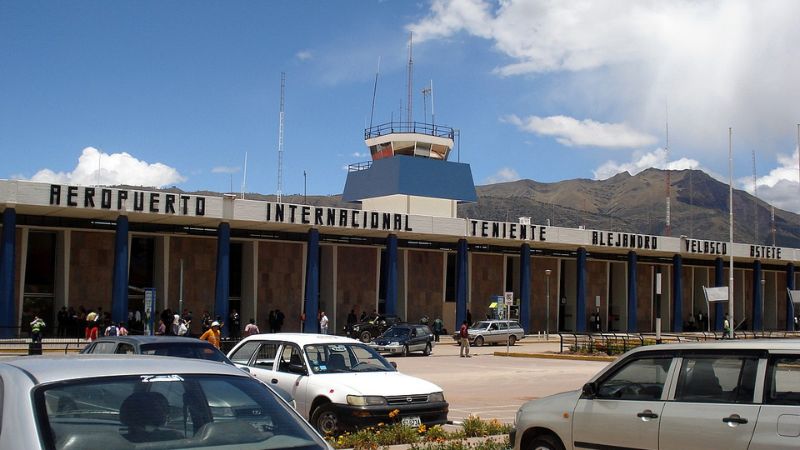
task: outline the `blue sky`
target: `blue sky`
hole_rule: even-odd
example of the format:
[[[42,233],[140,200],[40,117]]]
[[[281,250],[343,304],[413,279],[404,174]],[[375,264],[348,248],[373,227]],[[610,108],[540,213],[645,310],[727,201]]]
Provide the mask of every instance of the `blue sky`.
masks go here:
[[[374,124],[405,115],[409,31],[414,34],[414,120],[425,121],[431,110],[420,91],[432,81],[437,122],[461,130],[460,161],[470,163],[476,185],[527,178],[546,183],[575,178],[603,179],[625,170],[635,173],[649,167],[704,170],[727,182],[728,175],[728,127],[732,127],[736,186],[753,192],[753,158],[755,154],[758,196],[785,209],[800,211],[796,125],[800,119],[799,1],[612,1],[576,2],[523,0],[381,1],[4,1],[0,3],[0,146],[4,159],[0,177],[88,184],[174,185],[187,190],[240,191],[247,151],[247,192],[277,192],[277,153],[281,72],[286,72],[283,194],[303,193],[303,171],[307,173],[309,195],[339,194],[343,189],[347,164],[368,160],[362,132],[369,120],[375,74],[380,64]],[[669,152],[664,152],[666,118],[669,122]]]

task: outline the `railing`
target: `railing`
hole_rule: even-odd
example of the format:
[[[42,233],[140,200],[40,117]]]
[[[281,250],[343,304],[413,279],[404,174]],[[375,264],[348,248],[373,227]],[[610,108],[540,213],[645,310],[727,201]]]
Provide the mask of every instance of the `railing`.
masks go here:
[[[32,340],[28,338],[16,338],[14,339],[4,339],[0,340],[0,355],[26,355],[33,351],[39,351],[43,353],[62,353],[67,354],[80,352],[89,342],[84,339],[70,338],[61,338],[43,339],[40,344],[40,347],[34,344]]]
[[[361,162],[348,165],[348,172],[355,172],[363,170],[366,170],[370,168],[372,164],[372,161],[364,161],[366,162]]]
[[[559,332],[561,354],[565,352],[605,353],[609,355],[615,355],[620,354],[639,346],[673,343],[710,341],[723,339],[723,332],[662,333],[659,342],[655,333],[577,333]],[[800,338],[800,332],[788,331],[736,331],[734,339],[775,339]]]
[[[433,124],[417,122],[390,122],[371,127],[366,129],[364,134],[365,140],[372,138],[394,133],[415,133],[444,138],[454,139],[455,131],[451,127]]]

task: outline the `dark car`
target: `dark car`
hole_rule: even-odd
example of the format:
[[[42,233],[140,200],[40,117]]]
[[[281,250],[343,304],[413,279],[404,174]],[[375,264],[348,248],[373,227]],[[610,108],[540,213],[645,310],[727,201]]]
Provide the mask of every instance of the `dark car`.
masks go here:
[[[387,329],[396,323],[401,323],[403,322],[401,318],[395,315],[379,315],[372,320],[355,324],[349,329],[345,329],[347,336],[356,339],[360,340],[365,343],[369,343],[373,339],[381,334]]]
[[[234,365],[219,349],[209,343],[195,338],[172,336],[110,336],[99,338],[86,346],[81,352],[85,354],[134,354],[166,356],[209,360]]]
[[[427,325],[417,324],[395,324],[374,340],[369,345],[375,350],[382,353],[400,354],[406,356],[413,351],[421,351],[426,357],[431,353],[434,342],[434,336],[431,330]]]

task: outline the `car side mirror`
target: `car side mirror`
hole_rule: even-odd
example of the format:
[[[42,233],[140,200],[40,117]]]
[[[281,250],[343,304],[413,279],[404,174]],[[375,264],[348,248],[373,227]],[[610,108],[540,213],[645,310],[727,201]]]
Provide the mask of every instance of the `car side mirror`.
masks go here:
[[[307,375],[307,372],[303,364],[294,364],[290,363],[288,366],[288,371],[295,374],[302,375]]]
[[[582,396],[583,396],[587,398],[592,398],[596,397],[597,393],[597,385],[593,382],[588,382],[590,383],[585,383],[582,388]]]

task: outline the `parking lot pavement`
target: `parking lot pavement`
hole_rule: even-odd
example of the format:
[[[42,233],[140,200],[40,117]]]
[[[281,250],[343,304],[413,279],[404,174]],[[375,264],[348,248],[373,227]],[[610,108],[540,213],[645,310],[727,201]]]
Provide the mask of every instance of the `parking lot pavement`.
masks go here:
[[[458,423],[471,414],[486,419],[496,419],[511,424],[520,405],[526,401],[565,391],[579,388],[596,373],[609,363],[605,362],[493,356],[495,352],[505,352],[506,346],[470,347],[471,358],[459,358],[459,348],[450,337],[442,337],[430,356],[426,357],[418,353],[407,357],[389,356],[390,360],[395,361],[401,372],[428,380],[442,387],[450,407],[449,419]],[[545,342],[533,338],[511,347],[511,352],[539,353],[549,351],[559,351],[558,341]]]

